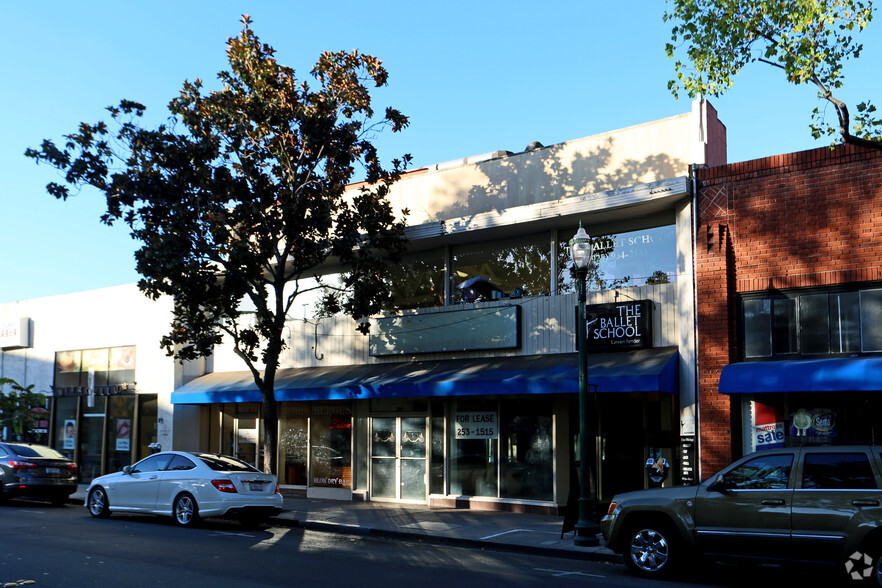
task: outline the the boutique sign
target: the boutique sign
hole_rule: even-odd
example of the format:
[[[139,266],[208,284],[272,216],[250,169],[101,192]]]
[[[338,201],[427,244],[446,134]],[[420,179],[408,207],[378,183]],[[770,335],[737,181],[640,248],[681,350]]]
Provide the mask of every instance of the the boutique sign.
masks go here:
[[[614,303],[591,305],[586,306],[588,349],[604,349],[643,348],[652,346],[651,318],[652,302],[648,299],[623,303]]]

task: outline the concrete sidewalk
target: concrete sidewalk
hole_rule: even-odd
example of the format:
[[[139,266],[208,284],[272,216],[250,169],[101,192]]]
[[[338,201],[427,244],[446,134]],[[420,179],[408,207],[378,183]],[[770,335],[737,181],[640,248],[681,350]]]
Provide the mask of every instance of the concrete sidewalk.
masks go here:
[[[464,547],[538,554],[549,556],[600,561],[621,562],[621,557],[604,547],[575,547],[572,531],[561,537],[563,517],[531,514],[446,508],[430,508],[426,506],[379,502],[350,502],[301,498],[285,496],[283,512],[271,520],[271,525],[288,526],[320,531],[378,537]],[[71,496],[71,501],[77,504],[84,503],[86,486],[80,486],[78,492]]]

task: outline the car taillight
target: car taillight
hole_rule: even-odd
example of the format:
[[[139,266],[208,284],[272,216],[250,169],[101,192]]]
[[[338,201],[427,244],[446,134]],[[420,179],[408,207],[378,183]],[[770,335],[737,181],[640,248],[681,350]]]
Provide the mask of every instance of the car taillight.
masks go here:
[[[18,460],[9,460],[7,463],[12,467],[13,471],[17,471],[35,468],[37,467],[37,464],[28,461]]]
[[[617,506],[617,504],[618,503],[612,502],[609,507],[607,515],[612,515],[614,512]]]
[[[235,486],[231,480],[212,480],[211,482],[213,486],[221,492],[230,493],[237,493]]]
[[[280,494],[280,489],[279,484],[277,481],[275,488],[275,494]]]
[[[68,470],[74,472],[78,471],[78,465],[75,463],[71,463],[66,466]]]

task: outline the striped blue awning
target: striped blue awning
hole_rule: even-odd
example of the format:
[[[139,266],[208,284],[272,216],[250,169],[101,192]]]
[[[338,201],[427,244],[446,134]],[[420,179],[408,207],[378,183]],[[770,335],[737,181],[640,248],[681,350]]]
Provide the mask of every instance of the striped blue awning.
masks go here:
[[[343,400],[400,397],[437,397],[479,395],[578,393],[578,354],[554,354],[548,355],[494,357],[451,360],[364,364],[360,365],[287,369],[279,370],[275,385],[276,400],[280,401]],[[589,354],[589,382],[599,393],[622,392],[657,392],[676,393],[678,389],[677,349],[672,347],[625,352]],[[259,402],[262,396],[248,371],[212,373],[201,377],[172,392],[172,404]]]

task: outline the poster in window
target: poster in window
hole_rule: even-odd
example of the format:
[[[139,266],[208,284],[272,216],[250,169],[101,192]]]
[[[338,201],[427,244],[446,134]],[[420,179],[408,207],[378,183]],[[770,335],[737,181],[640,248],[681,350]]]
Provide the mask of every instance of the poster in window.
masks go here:
[[[76,427],[76,421],[72,419],[68,420],[65,420],[64,428],[63,445],[63,449],[75,449]]]
[[[116,451],[129,451],[130,447],[131,425],[131,419],[116,419]]]

